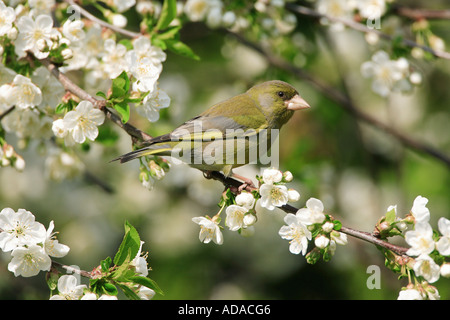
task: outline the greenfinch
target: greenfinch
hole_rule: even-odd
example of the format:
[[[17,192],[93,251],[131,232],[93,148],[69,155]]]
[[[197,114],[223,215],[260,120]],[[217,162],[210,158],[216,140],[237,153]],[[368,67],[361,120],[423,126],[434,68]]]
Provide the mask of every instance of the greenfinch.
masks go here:
[[[140,149],[127,153],[113,160],[118,160],[122,163],[144,156],[156,155],[161,156],[170,156],[205,172],[222,171],[228,178],[232,173],[232,169],[249,163],[262,163],[261,158],[267,155],[280,129],[292,116],[295,110],[308,109],[309,105],[290,84],[277,80],[262,83],[254,86],[244,93],[214,105],[199,115],[184,123],[169,133],[156,137],[144,142]]]

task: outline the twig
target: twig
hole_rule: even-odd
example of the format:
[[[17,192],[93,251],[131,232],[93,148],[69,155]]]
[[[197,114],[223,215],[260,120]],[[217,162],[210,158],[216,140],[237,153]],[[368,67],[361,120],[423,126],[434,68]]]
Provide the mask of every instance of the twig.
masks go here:
[[[351,236],[390,250],[400,255],[404,255],[408,249],[388,242],[380,239],[371,234],[367,232],[356,230],[348,227],[342,226],[339,231]],[[233,178],[224,176],[221,172],[211,172],[210,176],[214,179],[219,181],[223,183],[225,187],[239,188],[243,183]],[[283,211],[287,213],[291,213],[295,214],[299,209],[287,204],[280,207]],[[250,186],[246,186],[245,190],[250,192],[258,189]]]
[[[60,263],[52,260],[52,267],[56,268],[60,268],[65,270],[69,273],[72,273],[80,275],[87,278],[92,278],[92,273],[87,271],[82,270],[66,265]]]
[[[83,8],[77,4],[72,0],[63,0],[75,9],[75,10],[79,12],[88,19],[102,26],[127,37],[134,38],[136,38],[142,35],[141,33],[131,31],[115,26],[104,21],[96,17]]]
[[[369,28],[362,24],[355,21],[342,18],[338,17],[333,17],[328,15],[322,14],[316,11],[306,7],[290,3],[286,3],[286,8],[291,11],[296,13],[313,17],[318,18],[324,18],[336,23],[340,23],[348,27],[361,32],[366,33],[373,33],[377,34],[381,38],[390,41],[394,40],[393,37],[376,29]],[[403,44],[409,47],[417,47],[423,50],[432,54],[436,57],[445,59],[450,60],[450,53],[443,51],[439,50],[435,50],[427,46],[422,45],[408,39],[402,39]]]
[[[0,115],[0,121],[7,115],[12,112],[15,108],[15,106],[12,106],[6,110],[2,113]]]
[[[450,157],[426,143],[416,140],[408,136],[394,128],[371,116],[365,113],[356,107],[348,96],[331,86],[330,86],[315,78],[305,71],[276,56],[273,55],[255,43],[250,41],[238,34],[229,31],[227,32],[238,40],[238,41],[259,53],[273,66],[291,73],[298,77],[307,81],[315,87],[319,91],[355,117],[387,133],[399,140],[403,145],[412,149],[429,155],[441,161],[450,167]]]
[[[426,19],[444,19],[442,20],[450,19],[450,10],[433,10],[427,9],[411,8],[399,6],[395,6],[397,7],[394,7],[394,11],[398,14],[402,16],[417,20]]]

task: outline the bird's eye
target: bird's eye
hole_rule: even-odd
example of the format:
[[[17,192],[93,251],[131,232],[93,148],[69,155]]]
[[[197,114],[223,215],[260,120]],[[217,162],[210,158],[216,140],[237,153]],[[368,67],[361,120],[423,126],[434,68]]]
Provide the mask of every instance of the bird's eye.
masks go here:
[[[280,91],[276,93],[278,94],[277,95],[282,98],[285,97],[285,93],[281,91]]]

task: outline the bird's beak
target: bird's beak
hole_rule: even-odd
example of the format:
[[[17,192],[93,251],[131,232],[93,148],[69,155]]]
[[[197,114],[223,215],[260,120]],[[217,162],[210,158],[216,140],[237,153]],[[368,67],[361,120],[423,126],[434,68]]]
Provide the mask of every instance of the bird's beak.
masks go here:
[[[288,110],[299,110],[303,109],[310,108],[310,106],[301,96],[297,94],[289,100],[286,100],[285,103]]]

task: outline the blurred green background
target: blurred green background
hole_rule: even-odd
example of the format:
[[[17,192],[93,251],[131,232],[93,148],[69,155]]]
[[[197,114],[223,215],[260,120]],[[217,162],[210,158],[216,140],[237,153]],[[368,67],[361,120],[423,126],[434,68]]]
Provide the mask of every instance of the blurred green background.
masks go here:
[[[127,135],[109,123],[112,129],[120,135],[119,143],[113,147],[92,143],[89,152],[78,152],[89,173],[113,190],[109,193],[85,175],[61,182],[49,181],[45,174],[45,158],[39,155],[39,146],[32,144],[25,150],[19,150],[26,162],[26,168],[22,174],[11,168],[0,168],[0,207],[24,208],[30,211],[46,226],[54,219],[59,241],[72,248],[67,256],[57,261],[91,271],[105,257],[114,255],[123,236],[123,224],[126,219],[138,230],[149,255],[150,275],[166,294],[153,299],[396,299],[405,279],[399,281],[391,271],[385,268],[383,255],[372,245],[351,237],[347,246],[339,246],[331,262],[307,265],[303,256],[290,254],[287,241],[277,235],[285,214],[281,210],[269,211],[259,208],[255,235],[246,238],[224,229],[224,245],[202,244],[198,239],[199,227],[190,220],[195,216],[215,215],[223,187],[219,182],[204,179],[200,172],[183,165],[173,166],[162,181],[157,181],[152,192],[145,189],[138,180],[139,171],[137,162],[120,165],[108,161],[131,149],[131,141]],[[161,119],[153,125],[134,114],[130,123],[153,135],[165,133],[217,102],[244,91],[256,82],[277,79],[288,81],[296,87],[313,108],[295,114],[280,134],[280,170],[291,170],[295,178],[289,185],[300,192],[301,198],[294,206],[303,207],[309,196],[323,200],[327,212],[349,227],[370,232],[388,206],[396,204],[399,216],[408,213],[416,196],[421,195],[429,199],[432,226],[437,229],[437,219],[442,216],[450,218],[450,172],[448,166],[431,157],[406,148],[390,135],[359,121],[304,80],[270,66],[265,58],[219,30],[210,30],[200,23],[190,23],[183,28],[181,37],[202,59],[195,61],[169,53],[159,83],[172,99],[171,106],[161,112]],[[302,17],[297,28],[300,46],[292,61],[318,79],[340,90],[345,86],[357,107],[415,139],[426,142],[445,153],[450,154],[449,114],[450,96],[450,62],[446,60],[411,61],[424,75],[423,84],[408,94],[393,94],[386,100],[371,92],[370,81],[360,75],[360,64],[370,59],[373,52],[361,33],[351,30],[330,34],[315,19]],[[32,278],[16,278],[6,269],[11,255],[3,252],[0,256],[0,299],[47,299],[49,295],[43,272]],[[381,268],[381,289],[368,289],[366,282],[369,276],[367,269],[371,264]],[[432,21],[432,30],[450,43],[449,21]],[[450,281],[442,278],[436,284],[442,299],[450,298]],[[258,167],[246,166],[236,171],[253,179],[259,172]],[[430,8],[446,3],[419,1],[421,5]],[[7,135],[7,141],[17,147],[17,138]]]

